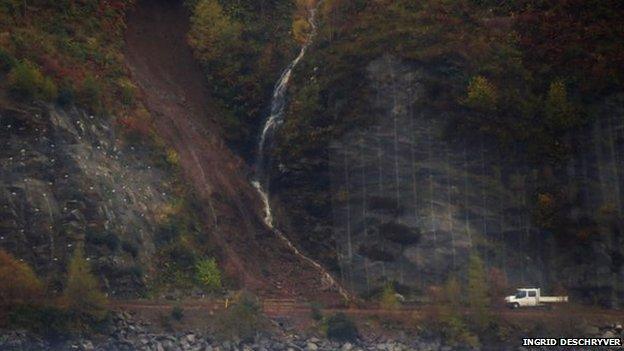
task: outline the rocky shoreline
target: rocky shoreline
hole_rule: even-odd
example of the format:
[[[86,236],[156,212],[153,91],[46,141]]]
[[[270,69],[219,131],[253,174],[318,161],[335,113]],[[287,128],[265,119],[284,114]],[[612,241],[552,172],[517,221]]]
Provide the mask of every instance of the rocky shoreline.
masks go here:
[[[78,337],[53,343],[31,333],[23,331],[10,331],[0,332],[0,350],[35,350],[122,351],[136,350],[149,351],[271,351],[275,350],[292,351],[323,351],[327,350],[354,351],[375,350],[396,351],[419,350],[426,350],[435,351],[452,349],[442,346],[439,340],[426,342],[421,340],[411,342],[392,340],[376,341],[338,342],[316,337],[306,337],[285,332],[280,335],[260,335],[252,342],[217,341],[212,335],[203,335],[193,332],[164,333],[160,332],[154,332],[150,325],[136,320],[128,313],[116,313],[112,319],[113,323],[106,335],[90,337]]]
[[[132,350],[151,351],[316,351],[408,351],[412,350],[425,351],[480,350],[515,350],[519,351],[542,350],[542,348],[527,348],[516,345],[499,345],[495,347],[471,348],[464,345],[454,347],[446,345],[438,338],[425,339],[418,337],[404,337],[399,340],[371,340],[361,339],[356,342],[339,342],[312,336],[305,336],[285,331],[271,335],[260,334],[251,342],[218,341],[214,336],[191,332],[156,332],[151,325],[134,319],[129,313],[122,312],[114,314],[109,330],[102,335],[87,337],[76,337],[54,343],[26,331],[0,331],[0,350],[21,351],[27,350],[94,351],[128,351]],[[621,324],[602,327],[591,327],[587,331],[590,337],[619,338],[624,337],[624,331]],[[602,350],[607,348],[595,348]]]

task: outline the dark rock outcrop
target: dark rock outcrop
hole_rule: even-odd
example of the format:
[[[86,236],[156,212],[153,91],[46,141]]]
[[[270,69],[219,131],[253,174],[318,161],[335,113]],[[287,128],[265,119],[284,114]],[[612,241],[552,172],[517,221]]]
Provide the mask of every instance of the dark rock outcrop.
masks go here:
[[[578,299],[614,305],[622,300],[622,223],[621,218],[624,163],[621,156],[624,146],[622,96],[595,105],[593,124],[569,137],[573,157],[555,169],[537,160],[530,160],[522,148],[503,150],[496,141],[479,136],[449,137],[460,133],[448,130],[451,118],[457,118],[460,111],[439,111],[427,106],[424,86],[432,79],[425,68],[403,62],[391,56],[385,56],[368,63],[366,81],[372,93],[365,108],[372,123],[366,126],[351,126],[350,131],[327,146],[329,161],[320,153],[317,159],[301,159],[282,164],[276,173],[277,192],[285,210],[283,223],[289,223],[289,217],[312,218],[304,223],[293,223],[294,232],[310,241],[308,252],[321,254],[308,237],[330,237],[336,244],[338,266],[345,283],[360,292],[368,292],[391,280],[416,290],[442,283],[451,272],[465,270],[469,254],[476,249],[483,257],[488,267],[502,271],[511,285],[541,286],[546,289],[564,286]],[[310,188],[331,198],[333,213],[311,212],[305,204],[314,202]],[[318,171],[313,178],[309,173],[323,168],[326,163],[327,174]]]
[[[64,109],[47,106],[41,106],[30,111],[0,110],[0,133],[2,141],[0,160],[2,171],[0,178],[0,246],[33,265],[40,274],[48,278],[55,289],[60,289],[65,265],[76,244],[82,241],[95,272],[103,279],[107,292],[119,296],[136,296],[144,290],[145,276],[155,249],[153,237],[159,225],[159,214],[173,199],[171,178],[163,162],[154,150],[140,143],[122,142],[116,134],[112,121],[103,117],[95,117],[77,109]]]

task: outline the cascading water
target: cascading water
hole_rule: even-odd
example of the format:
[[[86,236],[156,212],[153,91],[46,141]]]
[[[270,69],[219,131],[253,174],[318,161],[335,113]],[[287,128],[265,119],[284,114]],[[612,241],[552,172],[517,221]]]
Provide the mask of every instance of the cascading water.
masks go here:
[[[267,164],[265,154],[277,129],[283,122],[286,99],[286,92],[294,69],[303,58],[316,33],[317,28],[316,21],[316,10],[320,2],[318,2],[314,8],[309,10],[308,20],[311,30],[297,57],[293,60],[283,72],[274,88],[271,104],[270,114],[263,127],[259,142],[255,167],[256,169],[256,178],[251,182],[257,190],[263,202],[264,212],[264,222],[293,252],[293,253],[313,266],[320,272],[324,282],[329,285],[337,288],[341,296],[346,300],[350,300],[350,296],[319,263],[301,253],[283,233],[275,227],[269,197],[269,177]]]

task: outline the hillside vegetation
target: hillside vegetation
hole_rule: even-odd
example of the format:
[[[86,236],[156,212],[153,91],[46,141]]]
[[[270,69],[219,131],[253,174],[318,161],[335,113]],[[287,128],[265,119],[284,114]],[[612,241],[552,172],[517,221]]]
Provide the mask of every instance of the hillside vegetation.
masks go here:
[[[287,114],[274,155],[283,172],[275,172],[276,191],[287,208],[287,221],[295,234],[302,246],[338,271],[338,256],[335,251],[335,215],[331,209],[349,193],[332,193],[330,173],[331,144],[340,142],[348,132],[374,126],[384,113],[374,109],[376,96],[367,71],[371,62],[381,57],[390,56],[421,74],[418,89],[422,88],[422,94],[410,104],[409,110],[446,121],[443,138],[448,144],[459,143],[491,145],[511,163],[520,160],[526,167],[535,169],[536,177],[526,201],[533,221],[540,230],[540,238],[556,237],[553,249],[574,247],[583,253],[588,237],[580,232],[602,233],[605,239],[617,231],[602,231],[618,221],[612,217],[596,214],[580,223],[569,209],[587,205],[561,175],[572,158],[593,149],[595,145],[583,145],[580,136],[586,134],[597,119],[596,106],[621,94],[624,88],[623,56],[624,48],[623,5],[616,1],[520,1],[506,2],[462,0],[389,1],[327,0],[320,5],[320,31],[306,58],[294,73]],[[372,261],[384,262],[388,257],[381,252]],[[613,213],[605,202],[601,213]],[[435,194],[424,183],[426,195]],[[556,259],[552,251],[543,255]],[[411,126],[399,125],[401,131]]]
[[[214,255],[214,248],[203,231],[195,206],[196,200],[182,178],[179,154],[155,132],[152,117],[139,97],[139,92],[130,76],[123,53],[127,14],[136,5],[134,0],[83,1],[79,0],[44,1],[40,0],[9,0],[0,2],[0,112],[4,139],[3,165],[13,166],[14,149],[21,150],[28,167],[10,167],[0,181],[3,189],[27,189],[18,178],[49,181],[50,206],[49,225],[36,227],[26,246],[13,244],[19,240],[18,229],[31,235],[30,229],[22,220],[38,224],[41,218],[27,211],[39,211],[31,199],[21,195],[19,203],[3,201],[3,247],[27,260],[46,283],[47,293],[54,296],[64,287],[63,266],[69,266],[69,250],[76,241],[83,241],[88,256],[103,259],[94,265],[98,287],[105,286],[109,294],[154,295],[175,289],[188,290],[203,286],[196,274],[200,262]],[[147,184],[131,185],[127,182],[144,171],[151,174],[158,189]],[[162,202],[143,196],[138,197],[128,193],[150,189],[167,198]],[[133,212],[128,206],[138,206],[152,212],[129,226]],[[124,214],[111,226],[111,212],[101,212],[108,205]],[[52,237],[50,248],[34,248],[43,244],[32,237],[38,235]],[[49,265],[53,257],[42,259],[42,255],[58,255],[63,265]],[[62,248],[55,254],[54,237]],[[68,221],[84,221],[84,226],[75,224],[67,225]],[[220,287],[220,281],[211,283],[212,290]],[[51,122],[55,118],[66,119],[66,123]],[[158,248],[151,254],[146,251],[155,244]],[[214,262],[213,275],[221,273]],[[73,182],[65,188],[62,178]],[[133,176],[123,178],[122,170]],[[149,233],[142,233],[143,227],[149,228]],[[124,156],[135,160],[126,163]],[[88,123],[91,129],[80,128]],[[25,208],[16,212],[13,207]],[[21,129],[14,133],[12,127]]]
[[[391,54],[427,69],[431,75],[425,87],[427,105],[441,111],[451,111],[459,116],[449,128],[449,136],[462,137],[476,133],[494,137],[505,147],[518,142],[536,159],[557,162],[573,151],[567,135],[584,125],[590,117],[588,106],[602,97],[621,91],[624,83],[622,58],[624,31],[621,24],[622,4],[616,1],[496,2],[466,0],[458,1],[429,0],[423,1],[369,1],[331,0],[322,4],[322,30],[308,59],[299,71],[303,73],[316,68],[316,79],[303,81],[307,74],[298,74],[283,142],[288,147],[282,155],[287,158],[315,153],[319,138],[325,140],[342,132],[350,126],[367,122],[358,120],[367,95],[362,80],[367,61],[384,54]]]
[[[218,0],[187,0],[187,4],[192,11],[191,28],[188,41],[195,50],[195,55],[204,66],[207,79],[214,95],[222,105],[227,114],[220,119],[230,143],[248,156],[253,152],[259,126],[266,114],[273,86],[283,68],[290,59],[296,48],[296,43],[290,34],[292,17],[296,9],[296,2],[289,0],[239,1],[235,2]]]
[[[25,100],[36,98],[67,104],[75,101],[95,112],[101,113],[107,110],[117,112],[133,105],[134,87],[126,76],[122,54],[125,11],[133,4],[133,0],[98,1],[56,1],[52,3],[45,1],[28,1],[10,0],[0,3],[0,59],[2,72],[9,73],[8,88],[13,97]]]

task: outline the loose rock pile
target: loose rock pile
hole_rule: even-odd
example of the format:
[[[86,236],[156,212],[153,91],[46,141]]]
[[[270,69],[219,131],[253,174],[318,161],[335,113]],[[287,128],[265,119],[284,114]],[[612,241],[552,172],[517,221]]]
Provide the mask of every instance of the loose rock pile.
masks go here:
[[[357,342],[339,342],[313,337],[305,337],[298,335],[284,335],[279,337],[266,335],[259,335],[254,342],[217,341],[214,337],[191,332],[173,333],[155,333],[149,325],[134,320],[129,313],[118,313],[113,317],[113,321],[110,331],[104,336],[89,338],[76,338],[55,343],[22,331],[0,332],[0,350],[56,350],[89,351],[128,351],[132,350],[153,351],[324,351],[334,350],[345,351],[362,351],[366,350],[393,351],[422,350],[443,350],[439,342],[432,342],[414,341],[409,344],[396,341],[372,342],[361,341]]]
[[[151,351],[407,351],[411,350],[426,351],[451,351],[456,349],[467,350],[466,347],[460,348],[453,348],[442,344],[440,340],[424,340],[415,338],[401,341],[394,340],[376,341],[338,342],[316,337],[306,337],[286,332],[281,336],[260,335],[252,342],[217,341],[212,335],[202,335],[192,332],[164,333],[154,332],[150,325],[134,320],[129,313],[119,313],[114,315],[110,330],[104,335],[91,338],[75,338],[55,343],[22,331],[14,331],[0,332],[0,350],[21,351],[25,350],[98,351],[128,351],[132,350]],[[624,337],[624,330],[620,324],[600,328],[592,326],[587,329],[587,336],[602,337]],[[520,347],[509,345],[508,350],[527,350]]]

